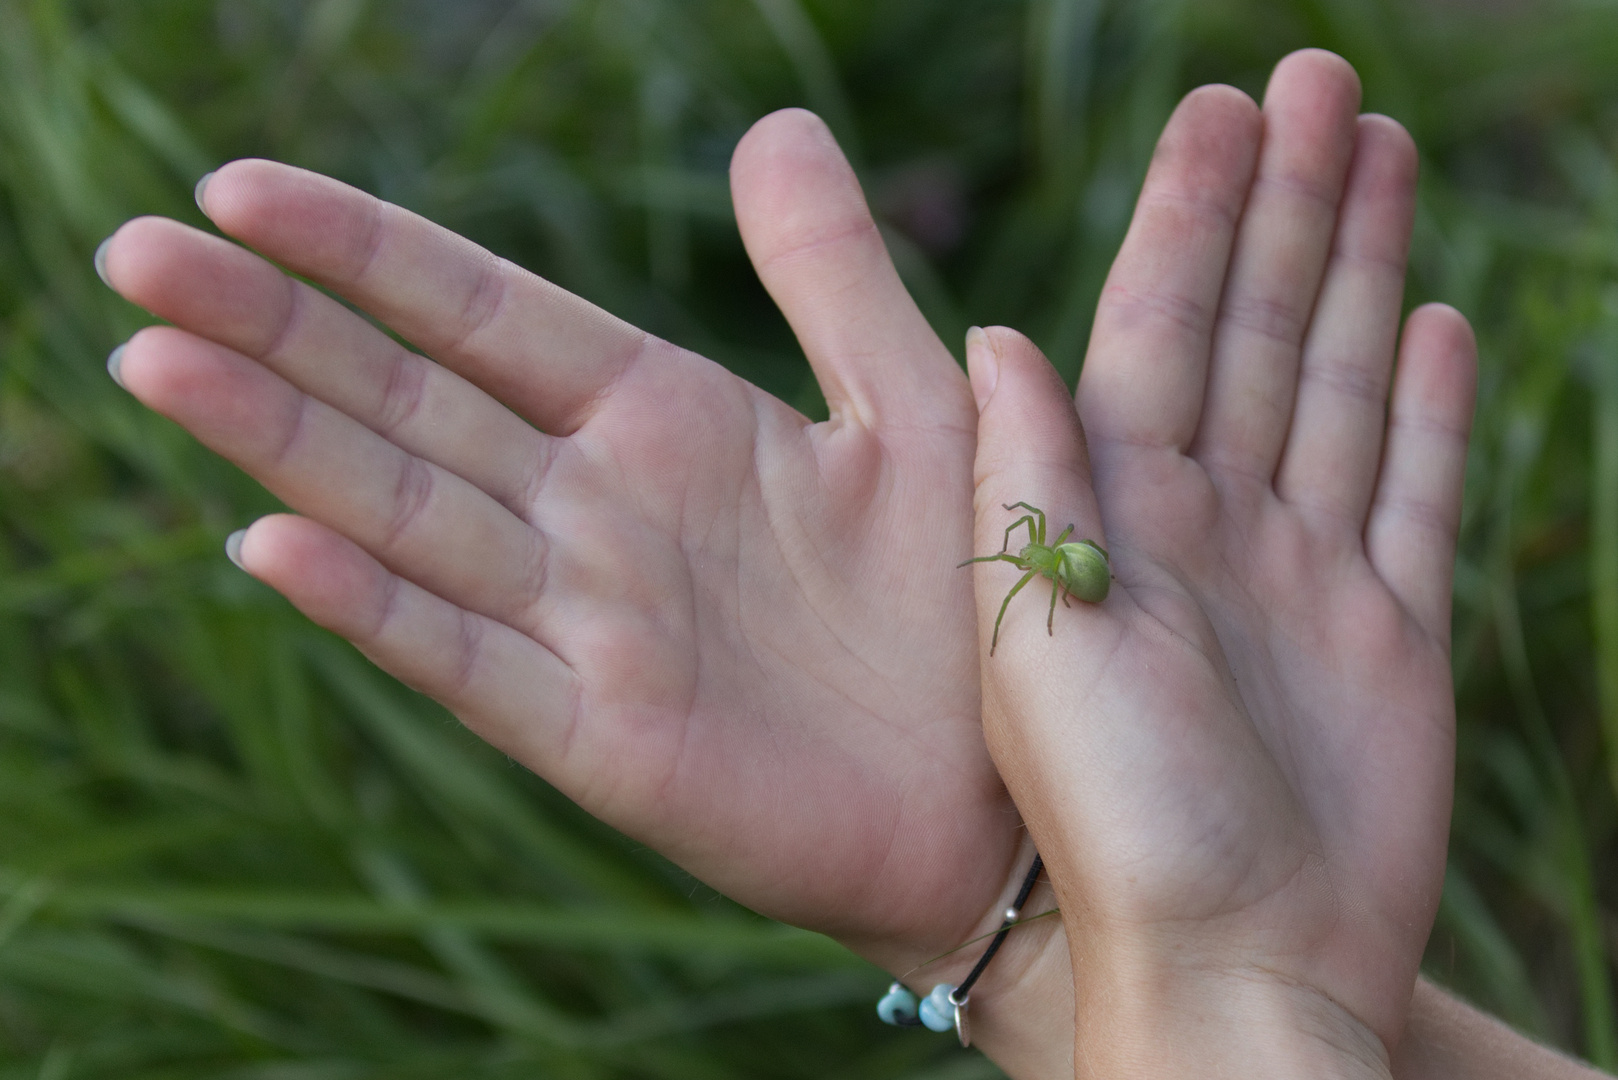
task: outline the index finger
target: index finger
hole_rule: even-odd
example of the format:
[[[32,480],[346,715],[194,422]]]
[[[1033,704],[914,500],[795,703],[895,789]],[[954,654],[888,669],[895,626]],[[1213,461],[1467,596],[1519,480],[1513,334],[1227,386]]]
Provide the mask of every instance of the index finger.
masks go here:
[[[1242,92],[1226,86],[1206,86],[1189,94],[1176,110],[1159,141],[1127,235],[1102,292],[1078,389],[1078,405],[1099,454],[1108,443],[1185,451],[1192,442],[1202,410],[1214,325],[1238,225],[1257,159],[1262,122],[1257,105]]]
[[[418,215],[327,177],[274,162],[248,159],[227,164],[199,186],[198,203],[220,229],[294,271],[325,285],[375,316],[424,351],[552,434],[570,435],[620,374],[661,342],[609,313]]]

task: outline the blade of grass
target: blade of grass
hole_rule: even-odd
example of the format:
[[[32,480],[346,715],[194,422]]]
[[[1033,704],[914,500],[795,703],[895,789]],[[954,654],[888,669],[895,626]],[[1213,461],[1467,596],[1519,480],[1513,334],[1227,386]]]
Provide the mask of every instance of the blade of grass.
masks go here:
[[[751,959],[762,962],[789,962],[833,969],[859,964],[849,953],[820,935],[763,921],[728,923],[634,910],[576,912],[538,904],[442,900],[405,905],[354,895],[265,889],[201,889],[55,884],[42,903],[50,909],[74,916],[116,920],[189,920],[335,933],[418,934],[437,926],[462,929],[507,941],[608,952],[630,950],[658,952],[675,958]],[[0,880],[4,893],[14,896],[27,880],[8,877]]]
[[[1618,296],[1610,291],[1606,298],[1606,327],[1593,363],[1592,427],[1593,445],[1590,484],[1590,528],[1589,565],[1598,705],[1605,739],[1608,774],[1614,793],[1618,796]]]

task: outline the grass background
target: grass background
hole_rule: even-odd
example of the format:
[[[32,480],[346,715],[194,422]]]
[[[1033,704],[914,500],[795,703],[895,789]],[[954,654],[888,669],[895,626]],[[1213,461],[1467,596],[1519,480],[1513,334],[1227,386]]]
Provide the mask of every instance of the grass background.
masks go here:
[[[1074,377],[1099,284],[1120,239],[1155,135],[1181,92],[1216,79],[1259,93],[1270,65],[1294,46],[1329,46],[1360,68],[1368,108],[1394,115],[1414,132],[1425,162],[1409,301],[1448,300],[1479,328],[1484,371],[1455,598],[1461,757],[1451,863],[1428,971],[1537,1036],[1618,1068],[1612,974],[1618,888],[1618,7],[1606,2],[1325,0],[0,0],[0,1078],[339,1080],[366,1077],[996,1077],[993,1066],[930,1035],[881,1028],[871,1010],[884,978],[818,937],[764,923],[587,818],[228,565],[222,538],[274,504],[250,482],[125,396],[103,374],[103,356],[144,320],[94,280],[90,252],[127,216],[159,212],[201,225],[190,185],[223,159],[263,154],[330,173],[427,214],[640,324],[718,359],[813,415],[824,408],[799,352],[748,269],[730,217],[724,167],[736,139],[764,111],[799,103],[825,115],[859,167],[905,278],[948,343],[973,322],[1023,327]]]

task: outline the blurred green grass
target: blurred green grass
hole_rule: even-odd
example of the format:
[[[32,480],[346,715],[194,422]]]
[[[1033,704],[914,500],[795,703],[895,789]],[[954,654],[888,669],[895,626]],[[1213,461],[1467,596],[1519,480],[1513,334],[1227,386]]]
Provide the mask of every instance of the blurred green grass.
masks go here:
[[[94,280],[90,252],[127,216],[157,212],[202,225],[189,193],[200,172],[230,157],[259,154],[322,170],[425,213],[642,325],[714,357],[812,414],[824,408],[799,352],[746,265],[729,212],[724,168],[737,137],[766,110],[801,103],[825,115],[857,164],[907,281],[948,343],[973,322],[1023,327],[1074,377],[1102,276],[1118,244],[1155,135],[1181,92],[1207,80],[1259,91],[1274,60],[1303,44],[1339,50],[1363,73],[1367,106],[1405,122],[1423,150],[1424,174],[1409,300],[1456,303],[1479,327],[1484,369],[1456,594],[1461,753],[1451,866],[1428,971],[1533,1034],[1618,1067],[1612,983],[1618,853],[1618,14],[1610,4],[1355,0],[1002,0],[946,4],[909,0],[0,0],[0,821],[0,1078],[706,1077],[992,1077],[993,1067],[925,1035],[881,1029],[870,1013],[882,977],[817,937],[763,923],[590,820],[238,573],[219,554],[224,535],[275,504],[252,484],[127,398],[103,374],[102,357],[144,320]]]

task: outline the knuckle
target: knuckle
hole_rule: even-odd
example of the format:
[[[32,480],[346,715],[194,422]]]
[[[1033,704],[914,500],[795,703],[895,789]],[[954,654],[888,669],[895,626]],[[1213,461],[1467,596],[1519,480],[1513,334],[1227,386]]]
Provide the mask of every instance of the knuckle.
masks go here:
[[[1302,340],[1305,316],[1293,305],[1279,298],[1257,295],[1234,298],[1226,304],[1221,314],[1221,321],[1234,328],[1289,347],[1296,347]]]
[[[1384,403],[1386,395],[1386,381],[1350,360],[1323,358],[1313,363],[1306,363],[1302,368],[1301,379],[1306,382],[1313,382],[1325,389],[1360,404],[1380,408]]]
[[[307,431],[312,399],[306,395],[299,393],[295,397],[281,435],[269,458],[271,467],[277,469],[285,467],[297,453]]]
[[[380,434],[390,438],[418,415],[425,401],[427,381],[430,371],[427,361],[402,347],[394,356],[389,365],[377,408],[377,429]]]
[[[423,460],[407,455],[400,469],[392,502],[392,513],[383,531],[379,546],[382,551],[392,549],[413,527],[431,500],[435,485],[432,470]]]
[[[479,268],[472,285],[461,305],[455,324],[457,328],[452,341],[447,344],[447,351],[463,353],[480,333],[499,320],[509,293],[506,261],[482,251]]]
[[[1166,323],[1194,337],[1205,335],[1211,330],[1215,316],[1210,306],[1184,294],[1161,288],[1136,289],[1113,282],[1104,288],[1102,301],[1104,313],[1124,330],[1155,323]]]

